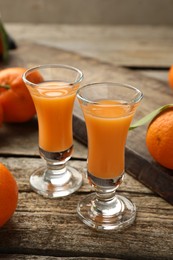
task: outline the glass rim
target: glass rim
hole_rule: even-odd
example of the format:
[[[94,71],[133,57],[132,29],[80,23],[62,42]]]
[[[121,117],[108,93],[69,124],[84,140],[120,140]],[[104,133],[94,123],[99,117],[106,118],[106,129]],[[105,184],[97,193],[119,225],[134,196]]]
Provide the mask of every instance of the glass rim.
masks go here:
[[[73,85],[81,82],[84,77],[83,72],[79,69],[73,66],[68,65],[64,64],[45,64],[43,65],[39,65],[32,67],[28,69],[23,73],[22,78],[25,83],[26,84],[31,86],[34,87],[38,86],[38,84],[32,82],[27,79],[27,74],[34,71],[41,69],[52,68],[62,68],[72,70],[78,73],[79,75],[79,79],[76,80],[72,82],[67,83],[70,85]]]
[[[136,98],[134,98],[129,101],[125,101],[120,104],[111,104],[111,106],[127,105],[134,104],[138,103],[143,97],[143,93],[137,88],[129,84],[117,82],[95,82],[97,83],[93,83],[87,84],[78,88],[76,95],[80,100],[86,103],[93,104],[99,104],[99,102],[90,100],[89,99],[84,97],[80,94],[81,90],[91,86],[98,85],[105,85],[120,86],[136,91],[137,95],[138,94]],[[110,104],[109,105],[110,107]]]

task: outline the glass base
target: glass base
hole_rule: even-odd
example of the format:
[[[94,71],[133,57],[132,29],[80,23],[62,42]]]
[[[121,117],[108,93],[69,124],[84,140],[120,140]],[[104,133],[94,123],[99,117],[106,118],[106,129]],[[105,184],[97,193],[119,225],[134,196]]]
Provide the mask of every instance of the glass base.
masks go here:
[[[97,208],[97,202],[96,193],[94,193],[89,195],[80,202],[78,203],[77,210],[78,215],[82,222],[91,227],[97,230],[120,230],[130,225],[134,222],[136,215],[136,206],[128,199],[122,196],[118,195],[116,195],[115,200],[111,202],[111,206],[109,209],[109,203],[107,203],[107,207],[103,206],[103,210]],[[112,203],[114,204],[114,208],[112,207]]]
[[[75,169],[71,167],[66,167],[66,171],[65,175],[53,176],[50,178],[46,178],[46,174],[45,174],[47,170],[46,167],[43,167],[38,169],[31,175],[30,180],[30,184],[32,189],[37,193],[47,198],[54,198],[63,197],[71,194],[77,190],[79,189],[82,184],[82,175]]]

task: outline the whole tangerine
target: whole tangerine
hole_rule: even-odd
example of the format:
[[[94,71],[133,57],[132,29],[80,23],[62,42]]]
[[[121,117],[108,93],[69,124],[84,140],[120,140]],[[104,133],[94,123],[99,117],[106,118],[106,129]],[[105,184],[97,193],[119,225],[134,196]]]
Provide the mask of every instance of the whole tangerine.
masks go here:
[[[1,70],[0,73],[0,105],[2,106],[3,110],[3,121],[11,123],[12,122],[25,122],[31,119],[36,113],[35,107],[29,91],[25,85],[25,84],[22,79],[22,75],[26,70],[25,68],[13,67],[14,68],[9,68]],[[35,82],[40,82],[41,78],[40,79],[39,75],[35,74],[34,76],[35,78]]]
[[[161,165],[169,169],[173,169],[173,108],[169,108],[160,113],[158,116],[156,116],[150,124],[147,131],[146,138],[146,144],[149,151],[152,157]]]
[[[12,216],[16,209],[18,201],[18,190],[17,183],[11,172],[1,163],[0,164],[0,227],[2,227]]]

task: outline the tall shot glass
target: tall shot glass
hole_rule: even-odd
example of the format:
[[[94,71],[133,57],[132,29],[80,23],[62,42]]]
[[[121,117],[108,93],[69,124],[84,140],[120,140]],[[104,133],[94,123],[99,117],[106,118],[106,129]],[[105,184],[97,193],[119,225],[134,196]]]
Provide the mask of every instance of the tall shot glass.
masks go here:
[[[83,78],[83,73],[78,69],[70,66],[58,64],[53,64],[49,65],[44,65],[35,67],[28,70],[23,74],[23,80],[29,90],[35,105],[37,113],[39,129],[39,151],[41,156],[46,162],[46,166],[38,169],[30,176],[30,184],[34,191],[46,197],[53,198],[66,196],[77,190],[82,185],[82,175],[75,169],[65,165],[72,155],[73,147],[72,118],[72,112],[77,90]]]
[[[140,90],[129,85],[107,82],[109,83],[97,83],[84,86],[79,88],[77,92],[77,97],[84,115],[87,130],[88,142],[88,150],[87,173],[90,184],[95,188],[95,192],[87,196],[81,201],[78,203],[77,212],[80,219],[87,225],[98,230],[109,230],[113,229],[118,230],[132,224],[135,219],[136,213],[136,209],[135,204],[125,197],[116,194],[116,190],[123,180],[125,165],[125,145],[129,127],[138,106],[143,96]]]

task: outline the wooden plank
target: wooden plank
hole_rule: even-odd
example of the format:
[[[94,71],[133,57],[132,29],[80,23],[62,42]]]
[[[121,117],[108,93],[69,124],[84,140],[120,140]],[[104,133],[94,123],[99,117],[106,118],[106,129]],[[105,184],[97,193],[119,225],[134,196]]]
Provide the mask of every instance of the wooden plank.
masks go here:
[[[5,164],[8,168],[13,174],[17,180],[18,184],[19,191],[23,192],[27,192],[30,191],[29,178],[33,171],[40,167],[44,165],[44,161],[43,160],[38,158],[18,157],[0,157],[0,161]],[[153,192],[136,180],[131,176],[127,174],[122,184],[119,189],[121,191],[132,192],[136,192],[137,194],[140,190],[140,193],[145,194],[145,193],[149,194],[153,194]],[[77,170],[83,174],[83,179],[84,185],[80,188],[80,192],[84,193],[89,192],[93,190],[89,184],[86,178],[86,165],[87,167],[86,161],[70,160],[68,164],[72,166],[73,167],[77,168]]]
[[[0,254],[15,254],[48,256],[58,256],[63,258],[68,257],[73,257],[77,259],[81,257],[98,259],[96,258],[131,259],[173,259],[172,221],[173,217],[173,207],[162,199],[147,191],[145,187],[127,174],[127,182],[123,184],[125,186],[119,189],[119,193],[123,194],[130,198],[136,203],[137,209],[137,217],[135,223],[129,228],[120,232],[97,232],[87,227],[77,219],[76,207],[79,200],[91,191],[86,180],[84,181],[83,188],[71,196],[53,200],[46,199],[31,191],[28,180],[31,171],[42,164],[42,160],[30,158],[0,158],[0,159],[13,173],[19,185],[19,197],[18,208],[10,221],[0,229]],[[71,161],[70,164],[78,168],[82,174],[86,162],[76,161]]]
[[[23,40],[44,44],[47,46],[60,48],[69,51],[74,51],[82,55],[99,59],[102,61],[112,63],[119,66],[142,67],[168,68],[173,62],[173,53],[172,49],[173,37],[173,32],[172,27],[166,26],[140,26],[130,25],[126,26],[120,25],[105,26],[101,25],[75,25],[45,24],[39,24],[35,25],[31,24],[11,23],[7,23],[6,27],[8,31],[19,44]]]
[[[101,62],[95,59],[83,57],[77,54],[35,44],[28,43],[19,46],[19,47],[11,56],[10,66],[14,66],[15,65],[31,67],[31,66],[46,63],[66,63],[80,68],[84,72],[85,78],[83,84],[88,83],[101,81],[124,82],[140,88],[144,94],[144,99],[136,115],[136,119],[142,117],[160,106],[168,103],[172,103],[172,93],[170,88],[161,81],[152,79],[144,76],[137,72],[117,67],[111,64]],[[162,196],[171,203],[173,204],[173,181],[172,172],[160,166],[153,161],[146,148],[145,141],[146,127],[142,127],[130,132],[128,137],[126,154],[127,156],[127,162],[126,169],[134,176],[141,181],[155,192]],[[85,144],[86,144],[86,135],[85,124],[78,103],[76,103],[74,111],[74,136]],[[164,186],[161,185],[164,178]],[[155,175],[154,179],[150,178]],[[169,190],[169,192],[165,191]],[[153,186],[152,184],[153,179]]]
[[[93,257],[71,257],[59,256],[61,257],[53,256],[37,255],[15,254],[0,254],[0,259],[6,260],[4,259],[21,260],[52,260],[103,260],[103,258]],[[114,260],[122,260],[119,258],[114,258]],[[111,258],[109,258],[104,258],[104,260],[107,260]]]
[[[110,258],[135,259],[160,259],[169,260],[173,259],[172,231],[172,220],[170,221],[161,210],[162,219],[155,214],[145,208],[140,213],[138,210],[138,218],[134,225],[122,232],[96,232],[88,228],[76,218],[76,203],[82,198],[78,196],[73,196],[73,201],[70,199],[60,200],[52,205],[52,209],[48,209],[46,213],[44,208],[40,207],[35,210],[32,208],[29,212],[17,211],[10,222],[0,230],[1,241],[0,242],[0,252],[4,253],[29,254],[63,256],[77,256]],[[24,194],[22,200],[29,208],[30,204],[26,204],[27,200],[31,203],[35,203],[37,205],[42,202],[31,196],[27,196],[30,194]],[[159,203],[156,201],[152,200],[152,203]],[[141,199],[140,203],[145,203]],[[147,200],[151,200],[151,198],[146,198]],[[151,208],[151,205],[145,205]],[[130,197],[134,200],[134,196]]]
[[[158,69],[154,70],[150,69],[148,70],[144,70],[140,69],[140,71],[139,69],[140,73],[148,77],[150,77],[164,82],[165,86],[168,86],[168,74],[169,70],[168,69],[166,70],[156,70]]]

